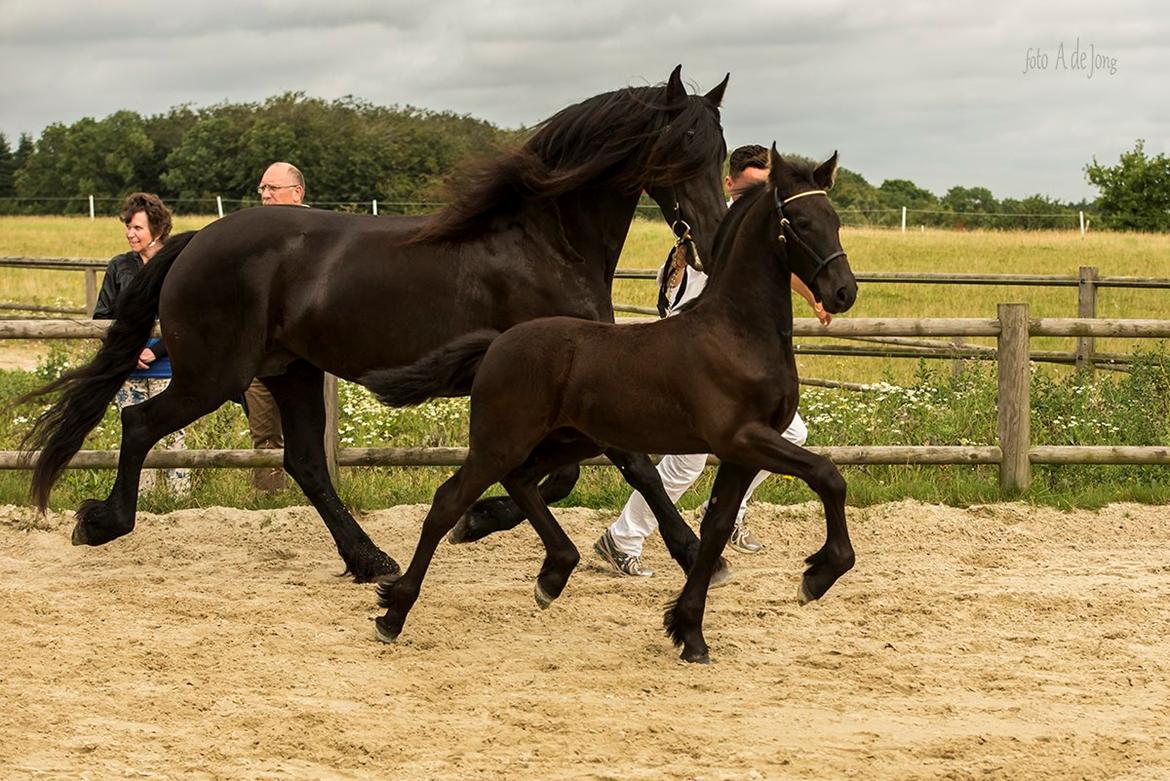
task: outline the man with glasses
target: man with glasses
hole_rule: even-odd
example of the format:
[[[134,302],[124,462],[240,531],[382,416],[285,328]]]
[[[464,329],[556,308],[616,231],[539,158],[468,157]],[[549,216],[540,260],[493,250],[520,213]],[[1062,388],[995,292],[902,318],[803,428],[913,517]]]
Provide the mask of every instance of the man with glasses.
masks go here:
[[[299,169],[286,162],[275,162],[268,167],[262,176],[258,189],[263,205],[291,205],[304,206],[305,182],[303,175]]]
[[[254,448],[261,449],[283,448],[284,444],[279,410],[271,394],[259,379],[254,379],[244,394],[251,437]],[[288,162],[275,162],[266,169],[257,188],[263,206],[288,205],[304,207],[305,179],[300,170]],[[287,488],[287,482],[284,471],[279,468],[255,468],[253,472],[253,485],[257,490],[270,493]]]

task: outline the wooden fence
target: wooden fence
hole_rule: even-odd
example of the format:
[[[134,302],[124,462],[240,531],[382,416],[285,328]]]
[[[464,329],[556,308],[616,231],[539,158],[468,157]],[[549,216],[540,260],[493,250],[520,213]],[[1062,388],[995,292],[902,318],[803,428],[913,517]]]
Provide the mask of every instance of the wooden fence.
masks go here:
[[[998,372],[998,444],[980,446],[881,446],[812,448],[841,464],[999,464],[1001,489],[1010,496],[1028,490],[1032,464],[1170,464],[1170,447],[1140,447],[1032,446],[1030,434],[1030,400],[1029,341],[1032,336],[1150,338],[1170,338],[1170,320],[1028,318],[1028,304],[1000,304],[996,318],[841,318],[826,328],[810,317],[794,320],[794,336],[825,335],[836,337],[995,337]],[[460,448],[338,448],[335,414],[327,429],[327,453],[334,469],[338,466],[449,466],[460,464],[467,452]],[[274,450],[154,451],[147,456],[147,467],[250,467],[279,465],[282,453]],[[106,321],[37,320],[0,322],[0,339],[99,338],[108,326]],[[116,451],[82,451],[71,461],[70,468],[114,468],[118,460]],[[28,468],[28,463],[14,451],[0,452],[0,469]],[[326,394],[336,411],[336,389]],[[606,463],[602,458],[588,463]]]

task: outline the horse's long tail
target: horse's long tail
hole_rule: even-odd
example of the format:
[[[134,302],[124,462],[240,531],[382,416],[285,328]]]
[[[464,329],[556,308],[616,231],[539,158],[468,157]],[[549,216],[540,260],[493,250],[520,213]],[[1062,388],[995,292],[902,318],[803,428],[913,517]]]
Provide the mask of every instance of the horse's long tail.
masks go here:
[[[54,381],[21,397],[16,403],[23,403],[56,391],[62,391],[59,401],[40,416],[21,444],[22,451],[40,450],[33,472],[29,495],[40,510],[45,511],[51,490],[64,468],[81,447],[87,434],[99,423],[116,392],[137,364],[137,357],[147,342],[156,319],[161,289],[165,278],[173,263],[195,234],[188,232],[171,237],[119,295],[116,305],[117,316],[105,336],[101,348],[89,364],[71,371]]]
[[[499,332],[492,330],[479,330],[460,337],[428,354],[413,364],[397,368],[373,371],[358,380],[373,392],[386,405],[396,407],[416,405],[437,396],[460,396],[469,394],[474,376],[486,351]]]

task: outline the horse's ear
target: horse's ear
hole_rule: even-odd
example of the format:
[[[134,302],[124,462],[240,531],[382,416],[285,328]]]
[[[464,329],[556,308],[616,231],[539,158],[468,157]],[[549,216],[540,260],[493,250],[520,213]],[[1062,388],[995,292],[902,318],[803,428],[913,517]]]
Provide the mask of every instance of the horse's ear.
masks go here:
[[[774,141],[771,147],[769,155],[769,179],[774,187],[779,187],[780,173],[781,169],[784,164],[784,160],[779,153],[775,141]]]
[[[719,108],[722,102],[725,90],[731,74],[727,73],[721,83],[704,95],[704,100],[708,102],[713,108]]]
[[[686,100],[687,94],[681,78],[681,70],[682,66],[680,63],[671,73],[666,86],[666,102],[669,106]]]
[[[835,182],[838,170],[838,152],[835,150],[833,155],[826,161],[818,166],[815,170],[813,176],[815,183],[823,189],[828,190],[832,188]]]

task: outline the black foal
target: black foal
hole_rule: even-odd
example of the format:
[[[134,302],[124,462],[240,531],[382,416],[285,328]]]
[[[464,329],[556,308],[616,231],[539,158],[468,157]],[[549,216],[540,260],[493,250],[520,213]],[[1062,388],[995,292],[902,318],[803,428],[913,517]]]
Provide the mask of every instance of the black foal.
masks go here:
[[[379,591],[386,614],[376,620],[378,638],[390,642],[400,634],[438,543],[486,488],[498,480],[532,521],[548,551],[536,583],[536,597],[543,607],[559,596],[580,556],[541,497],[532,475],[610,449],[665,453],[714,452],[721,460],[709,508],[702,523],[700,548],[681,594],[665,615],[666,629],[688,662],[709,660],[701,625],[710,579],[733,525],[736,510],[757,470],[794,475],[805,481],[823,500],[827,523],[827,541],[809,560],[797,595],[801,603],[820,598],[855,563],[844,512],[846,483],[833,463],[781,438],[797,407],[798,383],[792,345],[790,272],[799,275],[829,312],[843,312],[853,305],[858,289],[839,240],[839,220],[826,194],[836,174],[837,155],[817,167],[786,162],[773,148],[769,181],[737,200],[720,227],[708,265],[711,279],[702,296],[676,316],[648,324],[618,326],[558,317],[521,324],[498,336],[481,333],[429,355],[432,363],[476,367],[472,389],[470,450],[467,461],[437,492],[410,565],[400,578],[383,582]],[[407,402],[394,382],[370,385],[390,405]]]

